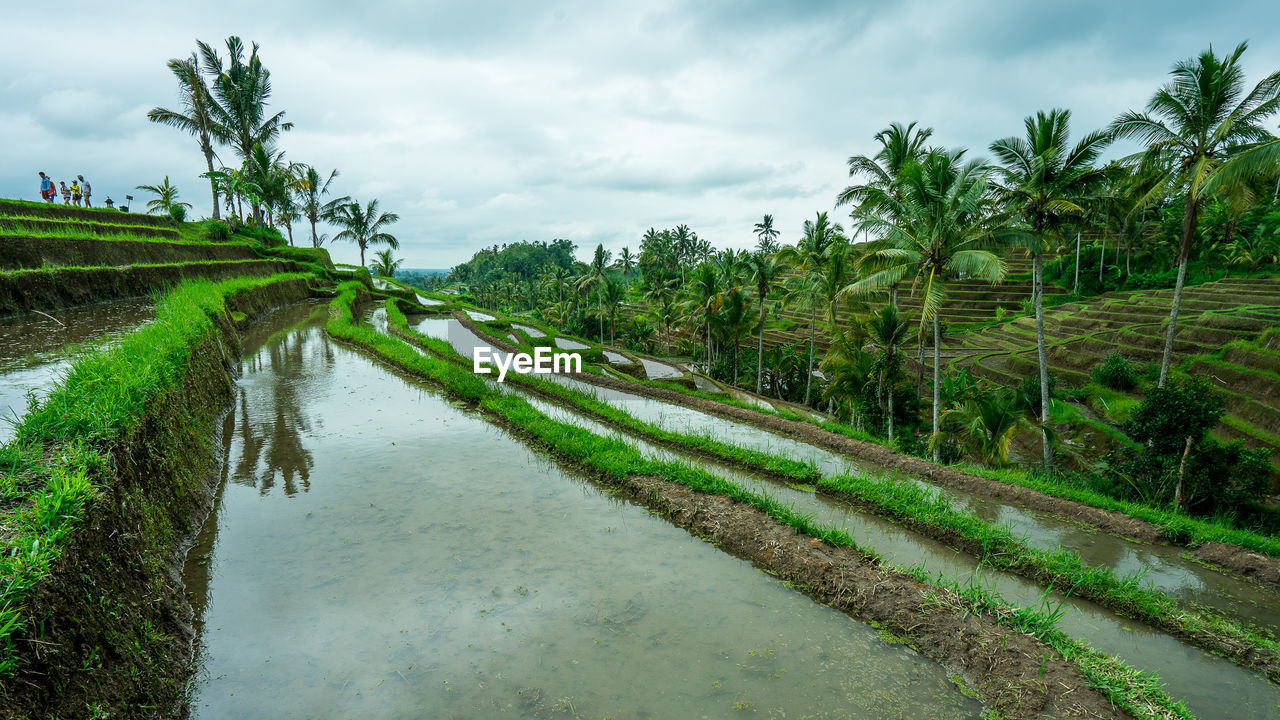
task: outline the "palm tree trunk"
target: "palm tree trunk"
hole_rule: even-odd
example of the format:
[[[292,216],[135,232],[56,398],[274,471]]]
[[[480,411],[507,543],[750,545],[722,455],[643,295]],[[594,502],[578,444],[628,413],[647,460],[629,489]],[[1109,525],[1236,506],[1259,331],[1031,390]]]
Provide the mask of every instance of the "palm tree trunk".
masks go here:
[[[219,195],[217,181],[212,175],[214,171],[212,160],[213,154],[212,149],[208,149],[204,152],[206,159],[207,165],[210,175],[209,179],[210,183],[213,203],[213,220],[220,220]]]
[[[291,222],[285,222],[288,235],[289,244],[291,247],[294,246],[294,242],[292,234],[292,226]]]
[[[1158,388],[1164,388],[1171,361],[1174,339],[1191,243],[1196,227],[1198,216],[1198,202],[1189,196],[1186,200],[1183,222],[1183,235],[1180,249],[1178,274],[1175,286],[1158,384]]]
[[[933,381],[932,428],[935,438],[940,430],[940,323],[936,312],[933,321]],[[937,462],[939,458],[939,452],[936,444],[933,453],[933,461]]]
[[[924,329],[922,326],[918,336],[918,361],[917,384],[917,398],[923,397],[924,374],[924,356],[926,343]]]
[[[1041,425],[1044,467],[1047,472],[1052,462],[1052,450],[1049,440],[1049,425],[1050,408],[1047,354],[1043,313],[1043,255],[1038,249],[1033,256],[1033,293],[1036,321],[1036,328],[1041,404]]]
[[[809,354],[808,371],[806,379],[805,406],[809,405],[811,394],[811,385],[813,373],[815,327],[816,311],[816,307],[811,309],[809,348]]]
[[[892,445],[894,438],[894,412],[893,391],[892,386],[890,386],[888,396],[888,442]]]
[[[316,229],[316,218],[313,216],[309,216],[309,220],[310,222],[312,235],[313,247],[316,248],[320,247],[318,236]]]
[[[756,394],[760,395],[762,388],[763,352],[763,335],[766,312],[766,308],[763,296],[761,299],[759,336],[758,344],[757,371]]]
[[[360,255],[360,266],[365,268],[365,259],[366,243],[359,243]]]
[[[1077,296],[1080,291],[1080,264],[1081,242],[1081,234],[1079,231],[1077,234],[1075,271],[1074,284],[1074,292]]]

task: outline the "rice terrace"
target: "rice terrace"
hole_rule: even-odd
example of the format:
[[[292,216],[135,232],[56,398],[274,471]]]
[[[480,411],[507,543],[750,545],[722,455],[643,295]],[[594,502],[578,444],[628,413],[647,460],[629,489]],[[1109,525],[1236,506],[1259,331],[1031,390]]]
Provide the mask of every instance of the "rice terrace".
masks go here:
[[[0,88],[0,490],[0,718],[613,718],[1089,718],[1280,719],[1280,55],[1277,6],[1246,1],[1168,11],[1165,4],[947,4],[550,4],[240,7],[215,21],[179,6],[136,19],[12,9],[11,83]],[[76,52],[72,68],[41,59],[50,42]]]

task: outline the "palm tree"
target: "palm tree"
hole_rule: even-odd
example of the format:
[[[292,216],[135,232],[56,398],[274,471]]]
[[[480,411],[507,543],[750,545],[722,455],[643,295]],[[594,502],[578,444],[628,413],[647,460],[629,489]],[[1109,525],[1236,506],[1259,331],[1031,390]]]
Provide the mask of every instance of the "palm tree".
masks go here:
[[[1022,402],[1015,390],[1001,387],[985,393],[981,393],[946,411],[944,418],[944,430],[961,437],[961,446],[990,465],[1003,466],[1009,463],[1008,453],[1012,438],[1016,431],[1025,424]],[[929,442],[935,454],[943,439],[943,432],[936,432]]]
[[[610,343],[616,343],[616,313],[619,304],[625,300],[626,294],[626,288],[623,282],[615,276],[605,276],[604,281],[599,287],[600,299],[603,307],[607,308],[610,330]]]
[[[873,372],[873,368],[870,356],[862,350],[861,338],[856,334],[837,330],[833,333],[831,345],[820,364],[821,370],[830,378],[823,392],[823,398],[838,406],[847,405],[850,411],[850,425],[855,428],[859,426],[858,401]]]
[[[1182,233],[1177,257],[1178,272],[1172,301],[1158,384],[1163,389],[1169,371],[1188,260],[1197,229],[1200,210],[1207,197],[1225,181],[1243,172],[1231,169],[1211,185],[1208,180],[1234,153],[1258,149],[1273,139],[1261,123],[1280,108],[1280,72],[1271,73],[1246,94],[1244,73],[1239,61],[1248,45],[1242,42],[1230,55],[1220,59],[1211,48],[1196,58],[1177,62],[1170,73],[1174,78],[1151,97],[1145,114],[1129,110],[1114,121],[1110,128],[1117,137],[1137,139],[1148,147],[1136,157],[1145,168],[1162,167],[1169,185],[1183,195]],[[1265,160],[1266,152],[1255,152],[1245,165],[1254,165]]]
[[[165,215],[169,215],[174,207],[192,208],[189,203],[178,201],[179,193],[178,188],[170,183],[168,176],[166,176],[160,185],[138,185],[135,189],[155,194],[157,197],[147,202],[147,213],[150,214],[158,212]]]
[[[777,251],[778,247],[776,239],[780,233],[773,227],[774,219],[773,214],[764,214],[762,221],[754,224],[754,230],[758,239],[757,251],[763,255],[769,255]]]
[[[609,265],[610,253],[604,249],[602,244],[598,244],[593,256],[592,262],[588,265],[588,271],[578,278],[576,282],[577,288],[581,293],[588,294],[594,288],[604,283],[605,279],[605,272]],[[603,313],[600,313],[598,320],[600,342],[603,344]]]
[[[331,224],[341,227],[341,231],[334,236],[334,240],[347,240],[357,244],[360,251],[360,265],[365,267],[365,255],[367,247],[371,244],[387,244],[390,248],[399,249],[398,238],[385,231],[386,227],[397,222],[400,218],[397,214],[389,212],[379,212],[378,199],[372,199],[362,208],[358,202],[354,201],[336,206],[324,219]]]
[[[1104,132],[1092,132],[1073,147],[1069,147],[1070,110],[1056,109],[1025,119],[1025,138],[1009,137],[993,142],[989,148],[1004,165],[1000,170],[1004,180],[1003,193],[1011,208],[1020,214],[1030,227],[1030,233],[1021,236],[1031,251],[1033,260],[1033,296],[1039,365],[1043,459],[1046,470],[1052,464],[1052,450],[1048,434],[1050,409],[1048,364],[1043,315],[1043,256],[1060,232],[1068,215],[1084,213],[1084,201],[1105,178],[1105,172],[1093,164],[1110,140]]]
[[[727,288],[721,295],[720,306],[714,318],[714,323],[722,345],[732,351],[733,375],[733,384],[737,386],[739,361],[738,347],[741,340],[750,331],[752,324],[751,299],[745,288],[741,286]]]
[[[757,365],[756,394],[760,394],[762,390],[763,370],[763,337],[765,326],[767,303],[767,298],[772,287],[780,278],[782,269],[773,255],[762,248],[747,256],[744,262],[751,283],[754,283],[759,304],[759,331]],[[772,216],[765,216],[771,226]]]
[[[671,236],[677,262],[681,273],[681,285],[685,284],[686,280],[685,270],[691,263],[696,254],[697,244],[697,235],[692,233],[687,225],[679,224]]]
[[[855,204],[855,210],[871,210],[870,206],[863,205],[870,199],[874,203],[881,194],[894,195],[899,176],[904,168],[919,161],[929,149],[924,145],[933,132],[931,128],[923,127],[917,130],[915,121],[906,126],[894,121],[888,128],[877,133],[874,139],[882,146],[874,156],[851,156],[847,161],[850,178],[866,178],[865,183],[847,186],[837,197],[837,206]]]
[[[704,340],[706,347],[706,365],[709,370],[711,363],[711,333],[712,317],[719,307],[721,291],[720,276],[710,264],[704,263],[697,267],[684,290],[684,305],[690,321],[700,316],[704,330]]]
[[[316,230],[317,222],[324,216],[333,212],[338,205],[350,202],[350,198],[345,196],[331,200],[327,203],[322,202],[322,196],[328,194],[330,185],[340,173],[336,168],[326,178],[311,165],[299,166],[295,186],[299,202],[299,209],[303,216],[309,221],[311,228],[313,247],[320,247],[320,240]]]
[[[982,248],[1010,228],[1008,219],[993,212],[988,181],[990,169],[978,161],[963,162],[964,151],[931,150],[920,162],[903,167],[896,195],[881,188],[872,189],[863,205],[854,215],[860,226],[883,237],[887,246],[869,252],[865,260],[871,274],[845,288],[846,295],[861,297],[893,287],[911,273],[914,277],[912,292],[920,294],[922,310],[919,331],[921,341],[928,323],[933,325],[933,430],[936,435],[940,427],[941,329],[938,313],[946,297],[946,279],[955,273],[995,282],[1005,277],[1006,265],[998,256]]]
[[[891,302],[868,319],[865,324],[868,341],[880,352],[880,369],[877,385],[877,398],[883,407],[887,388],[887,430],[888,440],[892,445],[894,438],[894,385],[898,362],[898,349],[909,341],[910,329],[908,320],[900,315],[896,304]]]
[[[628,247],[624,246],[621,251],[617,260],[614,265],[622,271],[624,279],[628,278],[632,270],[636,267],[637,257],[630,251]]]
[[[836,234],[844,231],[839,224],[830,222],[826,212],[819,212],[814,221],[805,221],[803,228],[804,234],[797,246],[788,246],[778,252],[778,259],[799,271],[800,275],[793,279],[788,298],[798,300],[810,310],[809,331],[809,363],[806,381],[805,404],[810,402],[813,369],[816,314],[820,301],[821,284],[819,277],[826,258],[828,248],[834,243]]]
[[[266,109],[271,92],[270,73],[262,63],[258,55],[259,46],[255,43],[246,62],[244,55],[244,45],[238,36],[229,36],[225,42],[228,53],[229,65],[225,67],[222,59],[210,45],[201,41],[197,43],[207,73],[212,77],[212,97],[217,100],[209,108],[218,130],[216,134],[230,144],[246,163],[246,172],[250,177],[254,177],[253,150],[255,145],[271,146],[282,132],[292,129],[292,123],[284,121],[284,111],[268,117]],[[258,201],[252,200],[253,223],[258,220]]]
[[[181,112],[156,106],[146,114],[150,121],[170,126],[195,136],[206,161],[209,174],[214,172],[213,159],[215,155],[212,142],[225,140],[211,111],[215,102],[201,74],[201,69],[197,55],[193,53],[188,59],[170,59],[167,65],[178,81]],[[220,209],[218,185],[214,178],[210,177],[213,219],[220,220]]]
[[[391,248],[387,248],[374,253],[374,261],[370,264],[370,269],[373,275],[381,277],[394,277],[396,270],[403,264],[404,260],[395,258]]]

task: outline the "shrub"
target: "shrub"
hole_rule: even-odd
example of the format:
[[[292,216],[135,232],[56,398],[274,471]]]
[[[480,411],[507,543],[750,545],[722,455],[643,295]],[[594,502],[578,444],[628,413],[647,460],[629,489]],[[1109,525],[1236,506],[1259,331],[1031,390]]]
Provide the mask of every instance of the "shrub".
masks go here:
[[[1131,362],[1118,351],[1110,354],[1096,364],[1090,374],[1093,381],[1104,387],[1124,391],[1134,388],[1137,383],[1137,374]]]
[[[185,206],[178,204],[170,205],[169,212],[170,217],[175,224],[185,221],[186,217],[186,210]]]
[[[1026,377],[1016,391],[1020,404],[1027,412],[1036,417],[1041,415],[1041,399],[1040,378],[1037,372]],[[1048,377],[1049,396],[1052,399],[1060,396],[1057,391],[1058,379],[1051,371]]]
[[[231,231],[227,224],[218,220],[208,219],[203,222],[203,227],[206,238],[210,241],[219,242],[225,241],[229,239],[231,235]]]

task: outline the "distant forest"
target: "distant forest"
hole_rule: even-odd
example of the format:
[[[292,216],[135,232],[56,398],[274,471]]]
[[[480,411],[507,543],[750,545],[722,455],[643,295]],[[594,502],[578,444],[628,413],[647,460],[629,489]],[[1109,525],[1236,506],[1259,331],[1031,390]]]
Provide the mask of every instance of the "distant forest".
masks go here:
[[[447,277],[447,281],[474,284],[499,281],[516,277],[523,282],[531,281],[548,265],[570,270],[574,268],[576,245],[567,239],[555,239],[549,243],[522,241],[501,246],[496,245],[476,252],[470,260],[454,267]]]

